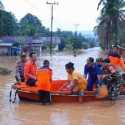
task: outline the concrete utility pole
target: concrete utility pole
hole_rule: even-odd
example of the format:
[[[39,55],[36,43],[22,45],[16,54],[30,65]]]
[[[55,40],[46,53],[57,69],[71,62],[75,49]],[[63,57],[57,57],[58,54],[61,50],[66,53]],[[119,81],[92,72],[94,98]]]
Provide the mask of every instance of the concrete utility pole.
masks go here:
[[[54,5],[58,5],[58,2],[54,2],[56,1],[52,2],[46,2],[46,4],[51,6],[51,30],[50,43],[50,56],[52,56],[52,51],[53,37],[53,9]]]
[[[77,32],[79,25],[80,24],[74,24],[75,28],[75,31],[77,37]]]
[[[75,37],[75,41],[78,42],[77,39],[77,31],[79,24],[74,24],[75,29],[74,33]],[[77,52],[75,51],[77,51],[75,47],[73,50],[74,57],[78,56],[77,55]]]

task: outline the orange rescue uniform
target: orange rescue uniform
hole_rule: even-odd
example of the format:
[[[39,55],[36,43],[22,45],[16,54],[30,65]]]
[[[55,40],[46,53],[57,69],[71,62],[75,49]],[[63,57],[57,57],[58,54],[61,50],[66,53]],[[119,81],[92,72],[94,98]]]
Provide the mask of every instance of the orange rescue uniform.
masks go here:
[[[125,67],[124,60],[121,58],[110,56],[109,57],[110,63],[114,65],[115,66],[117,67],[115,68],[119,68],[119,67],[123,69],[125,72]]]
[[[46,91],[50,91],[51,90],[52,76],[52,70],[46,69],[39,69],[37,72],[37,84],[40,90]]]
[[[33,75],[35,77],[37,73],[37,65],[30,60],[29,61],[25,63],[24,70],[24,74],[26,82],[30,77],[31,79]]]

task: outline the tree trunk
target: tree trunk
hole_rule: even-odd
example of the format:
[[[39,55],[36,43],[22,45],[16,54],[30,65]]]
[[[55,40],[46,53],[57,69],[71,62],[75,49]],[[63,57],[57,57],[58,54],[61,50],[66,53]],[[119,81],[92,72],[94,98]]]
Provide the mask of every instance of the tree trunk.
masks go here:
[[[106,34],[105,39],[105,49],[108,50],[109,50],[110,46],[111,36],[111,23],[110,20],[107,24],[106,28],[106,32],[105,36]]]

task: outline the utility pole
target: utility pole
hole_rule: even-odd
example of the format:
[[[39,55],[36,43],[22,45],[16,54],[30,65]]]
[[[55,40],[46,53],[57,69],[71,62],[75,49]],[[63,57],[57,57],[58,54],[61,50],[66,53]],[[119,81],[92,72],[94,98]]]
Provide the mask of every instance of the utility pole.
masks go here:
[[[75,28],[75,31],[77,37],[77,32],[79,24],[74,24]]]
[[[50,56],[52,56],[52,52],[53,38],[53,9],[54,5],[58,5],[58,2],[54,2],[56,1],[52,2],[46,2],[46,4],[51,6],[51,30],[50,43]]]
[[[77,40],[77,31],[79,24],[74,24],[75,28],[75,32],[74,30],[75,34],[74,32],[75,37],[75,41],[74,44],[77,44],[78,40],[77,42],[78,38]],[[78,48],[74,48],[73,51],[74,57],[78,56],[77,55],[77,51],[76,53],[77,49]]]

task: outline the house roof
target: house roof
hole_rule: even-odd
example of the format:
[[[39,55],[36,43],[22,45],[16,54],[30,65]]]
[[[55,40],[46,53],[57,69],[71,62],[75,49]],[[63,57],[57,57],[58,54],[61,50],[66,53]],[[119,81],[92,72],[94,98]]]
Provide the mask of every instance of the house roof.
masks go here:
[[[13,45],[13,43],[0,43],[0,47],[12,47]]]
[[[34,39],[32,40],[32,44],[39,44],[42,43],[40,44],[45,43],[49,43],[51,41],[51,37],[38,37],[40,38]],[[58,37],[54,37],[53,36],[52,41],[54,44],[59,44],[61,41],[62,40]]]
[[[50,43],[51,39],[51,37],[40,37],[36,38],[32,37],[18,36],[13,37],[15,36],[4,36],[6,37],[1,37],[0,40],[1,40],[0,43],[2,42],[3,44],[4,42],[10,44],[8,43],[13,43],[13,44],[20,41],[22,42],[23,40],[24,44],[41,44]],[[52,38],[53,44],[59,44],[61,41],[60,37],[53,36],[53,40]]]

